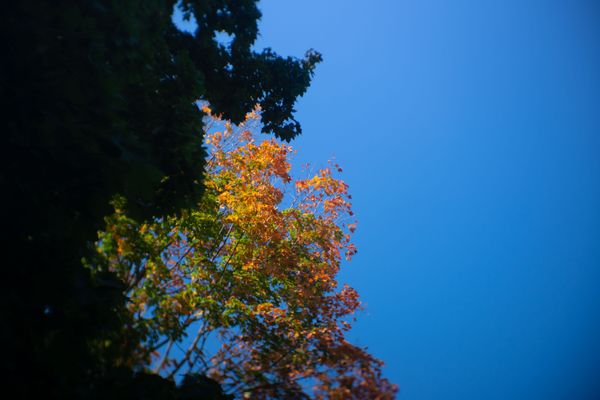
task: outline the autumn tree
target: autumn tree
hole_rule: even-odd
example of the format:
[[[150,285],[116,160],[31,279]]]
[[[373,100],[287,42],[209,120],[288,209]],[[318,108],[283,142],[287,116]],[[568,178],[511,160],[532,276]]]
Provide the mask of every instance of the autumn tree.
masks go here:
[[[136,338],[121,336],[120,326],[128,322],[121,282],[109,271],[93,280],[81,264],[82,257],[87,257],[105,216],[112,211],[109,201],[116,193],[126,198],[130,217],[140,222],[175,213],[196,204],[203,192],[202,175],[206,155],[202,147],[202,114],[195,102],[200,99],[209,100],[218,111],[238,122],[257,103],[262,104],[265,131],[288,140],[301,132],[292,108],[297,97],[304,93],[320,55],[310,51],[304,59],[280,57],[270,50],[253,51],[260,14],[255,0],[38,0],[5,2],[2,6],[0,41],[3,51],[0,63],[0,100],[3,113],[0,180],[3,190],[1,211],[5,234],[2,288],[3,320],[0,336],[7,345],[0,367],[4,379],[26,398],[34,388],[65,397],[89,397],[102,383],[115,384],[123,393],[132,370],[118,360],[135,348]],[[199,23],[194,34],[179,31],[170,18],[176,4]],[[217,32],[227,32],[233,39],[229,45],[221,45],[215,38]]]
[[[220,382],[228,392],[240,398],[265,399],[392,399],[396,388],[381,376],[381,362],[362,349],[349,343],[344,337],[360,305],[357,292],[346,285],[339,285],[336,278],[343,259],[349,260],[356,251],[350,239],[355,227],[347,184],[334,176],[342,170],[334,163],[303,179],[293,180],[290,171],[291,147],[274,139],[259,141],[255,139],[259,114],[256,110],[238,128],[213,116],[210,123],[223,127],[207,136],[209,156],[205,178],[206,191],[196,206],[177,217],[168,217],[141,224],[128,217],[126,204],[121,198],[114,201],[115,213],[107,219],[107,228],[100,236],[98,250],[101,261],[96,264],[116,273],[126,283],[132,322],[129,329],[137,331],[144,339],[133,360],[172,379],[179,374],[199,373]],[[214,352],[207,349],[206,342],[219,342],[220,348]]]

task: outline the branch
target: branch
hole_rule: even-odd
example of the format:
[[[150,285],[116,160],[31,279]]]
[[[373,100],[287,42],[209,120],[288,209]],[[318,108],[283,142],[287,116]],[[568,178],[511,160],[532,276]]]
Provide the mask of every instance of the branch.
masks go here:
[[[190,345],[183,358],[177,363],[175,368],[171,371],[167,377],[169,379],[171,379],[184,364],[187,360],[188,361],[200,338],[204,333],[205,323],[199,329],[191,345]]]
[[[169,354],[174,343],[174,339],[170,339],[169,344],[160,362],[158,363],[153,372],[156,373],[160,372],[164,365],[167,360]]]

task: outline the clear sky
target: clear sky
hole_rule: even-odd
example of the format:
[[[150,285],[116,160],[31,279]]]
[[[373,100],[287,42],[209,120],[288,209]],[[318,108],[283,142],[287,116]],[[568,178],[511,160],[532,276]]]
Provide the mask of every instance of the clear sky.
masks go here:
[[[360,291],[366,307],[350,336],[353,342],[364,346],[386,362],[386,375],[400,386],[399,400],[503,399],[585,400],[600,399],[600,4],[592,0],[470,0],[391,0],[387,1],[315,0],[262,0],[259,5],[263,13],[258,48],[268,46],[284,55],[301,56],[311,47],[323,53],[325,61],[317,69],[312,87],[296,108],[305,133],[292,143],[299,151],[297,162],[323,163],[333,155],[344,168],[343,179],[350,184],[359,223],[356,238],[360,253],[345,267],[342,278]]]
[[[263,13],[259,47],[269,46],[283,55],[301,56],[311,46],[325,55],[310,90],[296,108],[305,133],[292,144],[299,150],[298,161],[324,162],[334,154],[351,188],[360,225],[356,236],[359,253],[342,276],[359,290],[367,306],[350,336],[386,362],[386,375],[400,386],[400,400],[477,399],[600,399],[600,2],[577,0],[554,1],[500,0],[443,1],[427,0],[356,1],[342,0],[263,1],[259,5]]]

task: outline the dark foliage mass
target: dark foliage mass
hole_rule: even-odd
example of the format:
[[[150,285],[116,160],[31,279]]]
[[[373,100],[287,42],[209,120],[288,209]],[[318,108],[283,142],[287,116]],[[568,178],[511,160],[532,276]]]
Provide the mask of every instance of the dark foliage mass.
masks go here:
[[[5,255],[2,272],[2,337],[5,348],[0,363],[3,377],[17,390],[17,398],[27,398],[40,391],[63,398],[118,398],[117,393],[129,393],[128,398],[222,398],[216,387],[203,377],[188,377],[180,387],[129,365],[128,354],[139,344],[139,338],[124,336],[122,327],[128,323],[121,283],[111,273],[99,273],[95,280],[82,265],[110,208],[109,201],[116,193],[125,197],[133,216],[140,220],[173,213],[194,203],[202,191],[202,175],[205,155],[202,145],[201,113],[195,103],[199,98],[209,101],[214,111],[236,122],[257,103],[262,104],[264,129],[287,141],[301,132],[293,116],[294,101],[305,92],[319,55],[310,51],[305,59],[282,58],[269,50],[254,52],[251,47],[257,35],[257,20],[261,17],[254,0],[188,0],[179,4],[187,15],[193,15],[199,24],[194,35],[179,31],[171,21],[174,0],[7,1],[2,12],[0,80],[2,119],[1,174]],[[234,38],[229,46],[219,45],[214,35],[223,30]]]

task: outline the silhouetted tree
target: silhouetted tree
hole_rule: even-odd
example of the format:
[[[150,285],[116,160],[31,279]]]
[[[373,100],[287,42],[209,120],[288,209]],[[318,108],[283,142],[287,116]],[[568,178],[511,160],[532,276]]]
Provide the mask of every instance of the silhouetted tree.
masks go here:
[[[6,247],[2,273],[2,337],[6,350],[0,362],[3,376],[17,391],[17,397],[30,397],[34,390],[69,398],[91,397],[96,393],[136,392],[135,398],[154,398],[173,385],[128,366],[127,354],[139,344],[139,338],[126,336],[122,327],[129,324],[122,284],[110,273],[99,274],[94,281],[82,265],[110,208],[109,201],[116,193],[126,198],[133,217],[141,220],[177,212],[181,208],[194,204],[200,195],[205,153],[202,147],[202,114],[195,102],[199,99],[208,100],[216,111],[237,122],[258,102],[263,108],[264,130],[288,141],[301,132],[293,116],[295,99],[304,93],[320,55],[310,51],[304,60],[280,57],[269,50],[258,52],[252,50],[260,14],[255,0],[183,0],[179,5],[187,16],[193,15],[199,24],[194,35],[179,31],[171,20],[175,0],[41,0],[4,3],[1,19],[0,99],[4,113],[1,157],[2,211]],[[234,38],[226,47],[215,40],[215,32],[224,31]],[[147,384],[150,380],[163,389],[138,393],[138,386]]]

